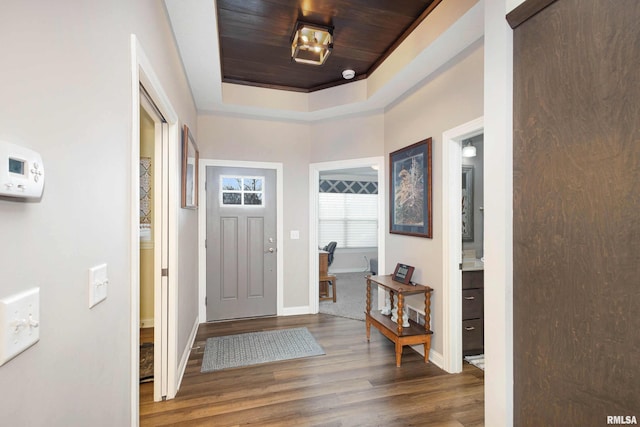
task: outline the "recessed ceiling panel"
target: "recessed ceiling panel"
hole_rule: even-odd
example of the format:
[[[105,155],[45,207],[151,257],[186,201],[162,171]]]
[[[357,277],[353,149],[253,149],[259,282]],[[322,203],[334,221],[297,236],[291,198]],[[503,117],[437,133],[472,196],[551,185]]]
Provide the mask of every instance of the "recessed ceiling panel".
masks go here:
[[[354,69],[358,80],[367,77],[391,52],[396,45],[411,32],[441,0],[434,0],[258,0],[217,0],[217,8],[222,78],[224,82],[307,92],[347,83],[341,76],[343,69]],[[334,26],[334,49],[325,64],[319,66],[297,63],[291,60],[291,36],[297,20],[318,24]]]

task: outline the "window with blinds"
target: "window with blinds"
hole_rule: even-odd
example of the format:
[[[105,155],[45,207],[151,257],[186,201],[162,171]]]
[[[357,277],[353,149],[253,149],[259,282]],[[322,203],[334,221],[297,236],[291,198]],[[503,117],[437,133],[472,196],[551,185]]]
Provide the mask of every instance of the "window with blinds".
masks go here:
[[[336,241],[339,248],[352,248],[377,247],[377,229],[378,225],[377,214],[378,194],[329,193],[319,193],[319,240],[323,246],[332,241]]]

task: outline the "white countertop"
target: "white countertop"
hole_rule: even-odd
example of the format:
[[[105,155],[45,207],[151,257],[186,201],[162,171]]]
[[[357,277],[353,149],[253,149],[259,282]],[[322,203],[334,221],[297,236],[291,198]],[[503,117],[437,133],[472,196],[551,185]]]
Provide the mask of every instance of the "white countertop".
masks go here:
[[[484,270],[484,263],[482,260],[478,259],[464,259],[462,265],[462,271],[477,271]]]

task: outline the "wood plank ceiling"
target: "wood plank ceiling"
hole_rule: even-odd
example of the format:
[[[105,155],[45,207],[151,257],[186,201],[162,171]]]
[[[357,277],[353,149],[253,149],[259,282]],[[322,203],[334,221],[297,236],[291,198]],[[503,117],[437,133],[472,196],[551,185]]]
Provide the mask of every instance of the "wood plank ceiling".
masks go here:
[[[440,0],[216,0],[222,77],[223,82],[302,92],[310,92],[346,83],[341,74],[344,69],[353,69],[356,73],[356,80],[367,78],[384,60],[436,6]],[[297,63],[291,60],[291,36],[297,20],[318,24],[334,26],[334,49],[324,65],[318,66]]]

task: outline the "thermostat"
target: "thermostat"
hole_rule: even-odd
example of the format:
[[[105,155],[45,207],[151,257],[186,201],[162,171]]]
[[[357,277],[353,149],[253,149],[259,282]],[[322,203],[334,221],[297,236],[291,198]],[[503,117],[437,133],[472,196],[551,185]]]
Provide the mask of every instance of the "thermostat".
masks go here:
[[[6,196],[31,199],[36,199],[41,197],[43,192],[45,176],[43,163],[40,154],[30,149],[14,144],[0,141],[0,196]]]

